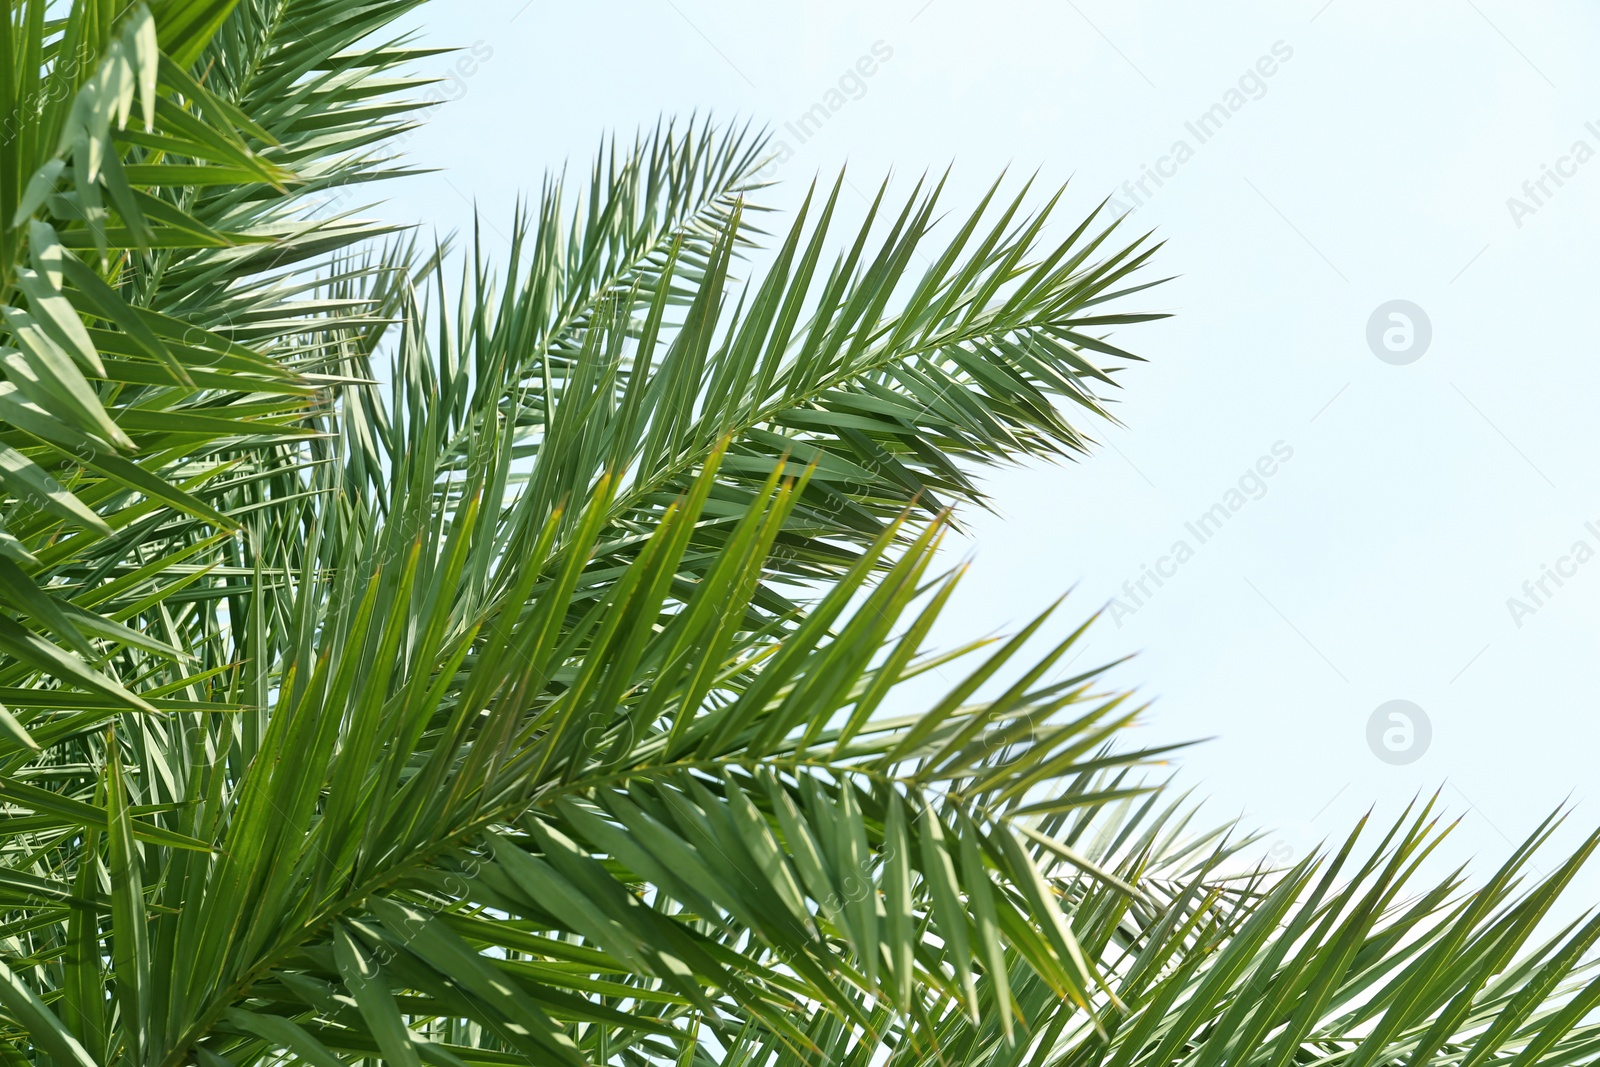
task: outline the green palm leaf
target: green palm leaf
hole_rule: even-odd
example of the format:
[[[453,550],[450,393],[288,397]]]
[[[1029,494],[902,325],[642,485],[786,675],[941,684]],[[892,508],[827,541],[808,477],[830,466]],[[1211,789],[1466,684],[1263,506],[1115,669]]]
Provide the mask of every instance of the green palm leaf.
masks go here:
[[[0,1052],[13,1064],[614,1064],[1009,1064],[1119,1067],[1579,1063],[1600,1055],[1595,920],[1550,929],[1556,903],[1600,838],[1532,878],[1554,818],[1482,883],[1424,874],[1445,827],[1433,801],[1280,872],[1251,866],[1249,835],[1205,826],[1154,770],[1170,752],[1127,742],[1140,708],[1073,664],[1088,622],[1042,654],[1029,651],[1059,604],[1011,636],[940,652],[928,642],[963,573],[939,570],[941,536],[981,494],[985,464],[1087,453],[1129,354],[1110,331],[1160,316],[1128,309],[1157,247],[1092,213],[1050,238],[1063,197],[998,184],[973,208],[939,225],[942,182],[924,182],[899,202],[883,187],[860,226],[838,223],[838,183],[818,186],[770,243],[758,227],[763,136],[698,120],[606,144],[579,197],[553,178],[515,222],[510,258],[426,252],[326,198],[403,170],[392,145],[419,107],[396,69],[426,52],[388,29],[415,0],[164,0],[146,7],[22,0],[0,22],[9,123],[0,144],[0,797]],[[939,698],[907,686],[935,669],[956,679]]]

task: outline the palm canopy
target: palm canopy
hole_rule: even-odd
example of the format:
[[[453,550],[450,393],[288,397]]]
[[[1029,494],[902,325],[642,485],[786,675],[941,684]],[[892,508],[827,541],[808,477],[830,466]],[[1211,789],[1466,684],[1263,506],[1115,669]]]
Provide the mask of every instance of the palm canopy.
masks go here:
[[[1082,452],[1127,354],[1106,333],[1156,316],[1126,310],[1154,248],[1092,215],[1046,244],[1057,200],[1001,187],[936,233],[938,182],[897,201],[880,190],[863,225],[838,222],[838,184],[815,187],[789,226],[758,229],[760,135],[698,122],[607,145],[578,197],[554,181],[516,223],[508,262],[424,254],[380,224],[328,214],[326,192],[402,172],[384,145],[412,121],[411,43],[386,30],[415,0],[166,0],[146,5],[18,0],[2,24],[7,129],[0,150],[0,511],[0,905],[0,1056],[44,1065],[656,1063],[809,1064],[1532,1064],[1592,1060],[1596,920],[1550,931],[1545,916],[1596,840],[1537,880],[1525,876],[1548,823],[1483,884],[1416,882],[1443,829],[1431,803],[1280,872],[1241,863],[1248,837],[1204,827],[1144,769],[1164,754],[1121,743],[1138,709],[1071,664],[1082,627],[1040,657],[1023,650],[1046,616],[1010,638],[937,653],[926,640],[962,574],[938,571],[936,551],[952,509],[979,503],[982,464]],[[916,709],[903,683],[938,667],[959,678],[944,697]],[[768,243],[763,269],[740,281],[744,251]]]

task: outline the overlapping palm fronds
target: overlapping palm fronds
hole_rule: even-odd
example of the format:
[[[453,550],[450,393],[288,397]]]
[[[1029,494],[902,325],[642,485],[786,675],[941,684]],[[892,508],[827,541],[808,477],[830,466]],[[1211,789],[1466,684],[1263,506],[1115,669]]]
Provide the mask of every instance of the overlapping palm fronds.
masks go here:
[[[0,156],[4,384],[0,382],[0,802],[0,1056],[39,1065],[461,1064],[1010,1064],[1120,1067],[1580,1063],[1599,1055],[1591,923],[1547,931],[1552,904],[1596,841],[1528,886],[1525,873],[1548,825],[1485,883],[1418,881],[1441,827],[1431,805],[1282,872],[1251,870],[1240,835],[1203,826],[1147,769],[1166,755],[1127,742],[1138,709],[1076,664],[1082,627],[1042,655],[1027,651],[1050,612],[1008,639],[939,652],[927,640],[962,576],[936,554],[951,511],[981,503],[981,465],[1086,451],[1127,354],[1107,335],[1155,316],[1128,309],[1154,248],[1099,216],[1053,228],[1061,198],[1001,188],[936,229],[940,184],[877,196],[863,224],[842,226],[838,183],[816,187],[754,271],[762,137],[697,121],[606,147],[578,201],[555,180],[517,223],[507,263],[469,249],[464,275],[326,204],[328,193],[398,172],[385,147],[413,113],[402,66],[425,53],[385,30],[413,0],[167,0],[149,7],[22,0],[5,21],[7,132]],[[905,683],[937,671],[948,693],[923,706]]]

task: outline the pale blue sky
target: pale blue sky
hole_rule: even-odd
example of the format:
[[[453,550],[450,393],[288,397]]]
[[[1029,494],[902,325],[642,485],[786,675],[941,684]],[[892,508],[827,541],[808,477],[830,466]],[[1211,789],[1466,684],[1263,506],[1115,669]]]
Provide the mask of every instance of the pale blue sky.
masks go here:
[[[1413,794],[1443,786],[1447,808],[1466,817],[1450,854],[1488,864],[1568,795],[1579,805],[1569,835],[1600,821],[1600,803],[1588,798],[1595,736],[1600,559],[1559,564],[1571,574],[1517,621],[1506,603],[1583,541],[1600,550],[1593,398],[1600,395],[1592,320],[1600,178],[1600,80],[1591,56],[1600,17],[1586,4],[1459,0],[1188,4],[1105,0],[766,4],[655,0],[568,5],[539,0],[433,0],[418,19],[429,44],[476,45],[477,64],[407,147],[415,163],[443,169],[393,189],[388,216],[466,230],[477,200],[491,245],[547,168],[586,163],[600,136],[698,110],[771,122],[795,150],[771,199],[788,204],[809,177],[846,161],[857,186],[955,164],[947,205],[968,204],[1002,168],[1072,185],[1063,222],[1151,170],[1131,221],[1165,239],[1157,270],[1182,276],[1144,301],[1177,317],[1118,335],[1151,361],[1124,374],[1120,429],[1100,427],[1106,448],[1086,463],[1009,471],[991,480],[1000,515],[972,517],[973,569],[944,640],[1017,624],[1069,586],[1078,589],[1059,617],[1062,632],[1158,564],[1172,576],[1132,611],[1098,626],[1086,657],[1140,653],[1115,679],[1157,699],[1144,738],[1216,738],[1184,755],[1182,778],[1216,799],[1212,812],[1275,828],[1290,851],[1346,829],[1370,804],[1393,816]],[[1391,766],[1368,750],[1368,720],[1380,703],[1412,700],[1431,720],[1432,744],[1416,762]],[[1384,363],[1367,347],[1368,318],[1396,298],[1417,304],[1432,324],[1429,348],[1411,364]],[[880,62],[817,134],[802,144],[782,127],[819,102],[876,46]],[[1204,545],[1185,528],[1244,478],[1245,502]],[[1189,126],[1219,103],[1230,117],[1202,141]],[[1600,876],[1590,875],[1576,897],[1594,899]],[[1162,562],[1185,539],[1194,556]],[[418,68],[445,73],[454,56]]]

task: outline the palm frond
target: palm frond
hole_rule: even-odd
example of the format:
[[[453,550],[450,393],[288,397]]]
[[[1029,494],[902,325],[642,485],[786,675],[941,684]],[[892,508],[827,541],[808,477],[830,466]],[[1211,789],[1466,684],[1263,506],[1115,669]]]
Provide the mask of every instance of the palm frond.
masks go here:
[[[0,159],[0,804],[0,1054],[11,1064],[110,1066],[664,1064],[1118,1067],[1582,1063],[1600,1056],[1593,919],[1550,931],[1553,908],[1600,837],[1534,878],[1554,817],[1483,884],[1428,872],[1444,827],[1434,800],[1281,872],[1250,866],[1251,837],[1207,823],[1159,777],[1172,749],[1129,744],[1141,707],[1075,664],[1088,622],[1042,653],[1030,651],[1059,604],[1008,637],[941,651],[928,642],[964,572],[939,570],[940,541],[962,508],[983,505],[982,466],[1086,453],[1130,353],[1109,332],[1160,316],[1126,309],[1156,247],[1092,213],[1050,238],[1063,197],[996,185],[972,211],[942,219],[939,180],[894,201],[886,184],[859,225],[840,223],[840,182],[812,189],[789,227],[761,249],[761,134],[698,120],[606,146],[577,199],[555,178],[517,222],[507,262],[429,252],[326,197],[399,172],[394,140],[417,116],[401,66],[426,51],[387,29],[415,0],[163,0],[148,7],[20,0],[3,21],[8,125]],[[917,705],[910,681],[953,676],[944,696]]]

